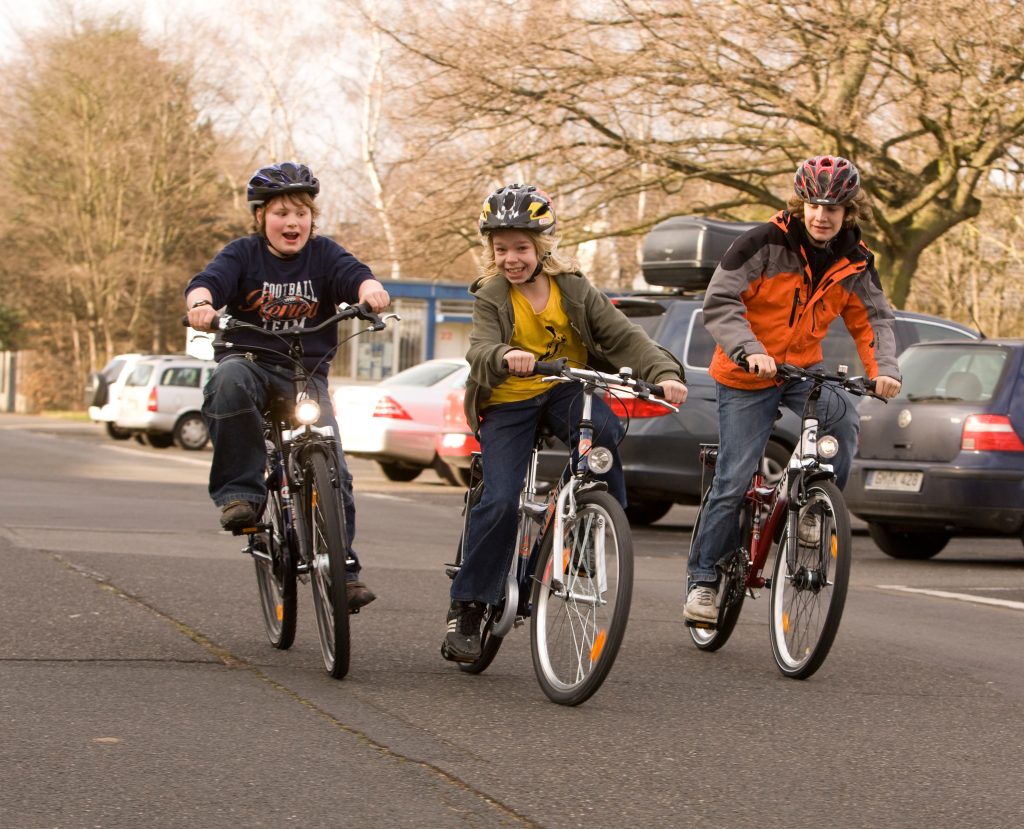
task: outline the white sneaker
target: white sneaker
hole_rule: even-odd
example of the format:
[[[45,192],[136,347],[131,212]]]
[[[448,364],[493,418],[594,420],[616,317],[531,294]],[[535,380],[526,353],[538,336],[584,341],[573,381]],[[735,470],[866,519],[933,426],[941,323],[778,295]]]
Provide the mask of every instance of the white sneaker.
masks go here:
[[[798,527],[798,537],[801,544],[811,547],[816,547],[820,544],[821,534],[821,523],[819,517],[810,513],[806,513],[801,520]]]
[[[684,607],[684,618],[692,621],[709,622],[717,622],[718,610],[716,606],[717,590],[711,587],[700,585],[694,585],[688,593]]]

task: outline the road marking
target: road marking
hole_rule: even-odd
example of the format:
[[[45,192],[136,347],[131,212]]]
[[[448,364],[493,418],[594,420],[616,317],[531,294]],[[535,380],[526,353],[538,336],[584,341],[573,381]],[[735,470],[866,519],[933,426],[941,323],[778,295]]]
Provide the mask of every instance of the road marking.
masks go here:
[[[934,597],[1000,607],[1017,610],[1024,610],[1024,602],[1005,600],[967,594],[936,590],[913,588],[897,585],[878,585],[879,589],[896,591],[930,596]]]
[[[356,487],[356,493],[359,497],[372,498],[384,500],[389,500],[405,502],[409,502],[414,499],[398,496],[380,492],[369,491]]]

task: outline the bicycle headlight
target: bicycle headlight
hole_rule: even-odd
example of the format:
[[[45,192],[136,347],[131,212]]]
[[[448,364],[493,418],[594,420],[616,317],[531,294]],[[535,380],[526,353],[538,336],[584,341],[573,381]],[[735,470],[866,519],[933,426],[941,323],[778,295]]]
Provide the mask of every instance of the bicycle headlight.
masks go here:
[[[817,451],[819,456],[823,458],[830,459],[836,456],[839,450],[839,442],[834,436],[829,435],[819,438],[817,444]]]
[[[314,424],[320,418],[320,405],[314,400],[306,398],[298,401],[295,410],[295,416],[298,422],[304,425]]]
[[[612,468],[614,461],[613,455],[610,450],[604,447],[593,447],[587,455],[588,468],[596,474],[603,474],[607,472]]]

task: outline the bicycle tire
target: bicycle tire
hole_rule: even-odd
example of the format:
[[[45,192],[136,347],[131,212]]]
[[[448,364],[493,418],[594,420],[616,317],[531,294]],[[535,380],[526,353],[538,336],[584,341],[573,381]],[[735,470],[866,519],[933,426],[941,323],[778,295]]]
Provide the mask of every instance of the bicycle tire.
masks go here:
[[[531,652],[537,678],[545,694],[556,703],[572,706],[582,703],[595,693],[607,677],[617,655],[627,624],[632,595],[633,577],[633,550],[628,520],[619,502],[606,491],[588,491],[577,496],[575,518],[566,521],[564,542],[558,545],[559,567],[554,565],[554,523],[544,537],[535,572],[532,599]],[[561,587],[553,586],[553,572],[560,573]],[[603,585],[599,553],[603,550]]]
[[[341,679],[348,673],[350,660],[350,640],[346,585],[346,533],[339,489],[332,480],[327,459],[323,451],[311,451],[303,462],[302,508],[304,512],[303,535],[311,567],[311,582],[317,629],[325,669],[334,678]]]
[[[804,679],[815,673],[823,663],[833,643],[840,624],[848,587],[852,554],[852,541],[849,517],[841,492],[831,480],[819,480],[806,485],[807,502],[800,509],[800,519],[809,512],[821,516],[821,532],[817,547],[796,542],[796,568],[791,571],[787,561],[787,550],[793,542],[788,524],[783,530],[777,550],[771,588],[769,627],[773,656],[781,672],[789,678]],[[823,583],[817,583],[814,573],[823,574]]]
[[[738,562],[735,555],[723,569],[720,586],[718,618],[715,627],[705,627],[687,624],[687,628],[696,647],[707,652],[717,651],[727,643],[737,624],[743,605],[746,594],[746,586],[743,580],[743,571],[738,568]],[[740,516],[739,538],[742,542],[750,537],[751,523],[751,504],[744,500]],[[710,487],[704,495],[695,520],[690,543],[691,547],[699,532],[701,516],[710,497]]]
[[[271,528],[263,536],[266,540],[266,553],[271,557],[270,561],[253,557],[260,600],[261,614],[268,639],[274,648],[284,650],[292,645],[295,637],[297,616],[297,600],[295,558],[284,519],[279,491],[269,490],[261,521]]]
[[[504,638],[490,635],[490,631],[497,614],[495,607],[488,607],[485,613],[481,631],[481,654],[479,658],[470,663],[457,663],[460,670],[469,674],[479,674],[488,668],[496,656]],[[460,535],[456,556],[456,564],[461,567],[463,555],[463,537]],[[468,527],[468,511],[479,499],[479,490],[474,501],[472,491],[467,502],[467,519],[464,523],[464,528]]]

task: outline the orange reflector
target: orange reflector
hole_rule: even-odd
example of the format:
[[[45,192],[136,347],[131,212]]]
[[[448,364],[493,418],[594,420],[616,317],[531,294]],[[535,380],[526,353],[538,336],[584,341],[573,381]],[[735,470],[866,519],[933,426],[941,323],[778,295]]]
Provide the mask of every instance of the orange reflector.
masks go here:
[[[607,636],[606,631],[603,629],[598,632],[591,650],[591,662],[595,662],[599,659],[605,645]]]
[[[831,556],[836,559],[837,553],[838,543],[836,534],[831,534],[830,541]]]
[[[562,572],[565,573],[568,569],[569,562],[570,556],[569,548],[567,546],[563,551],[563,557]]]
[[[283,608],[283,604],[279,603],[275,607],[275,613],[277,621],[279,622],[283,621],[283,615],[284,613]]]
[[[790,629],[790,619],[789,614],[784,612],[782,615],[782,625],[784,633],[788,633]]]

